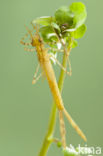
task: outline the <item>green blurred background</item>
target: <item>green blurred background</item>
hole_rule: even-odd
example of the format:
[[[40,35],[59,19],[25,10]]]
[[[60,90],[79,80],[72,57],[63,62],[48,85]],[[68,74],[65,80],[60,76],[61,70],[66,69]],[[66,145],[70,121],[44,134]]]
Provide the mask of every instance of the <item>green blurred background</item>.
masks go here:
[[[23,24],[30,26],[30,22],[37,17],[48,15],[53,15],[53,14],[57,8],[63,5],[68,5],[76,0],[15,0],[0,0],[0,156],[37,156],[39,150],[41,146],[47,127],[49,114],[51,109],[52,97],[47,83],[44,79],[40,79],[38,83],[34,86],[31,84],[34,72],[37,65],[37,61],[36,54],[25,52],[23,48],[18,41],[22,38],[26,31]],[[103,125],[102,121],[103,117],[102,112],[103,114],[103,50],[102,46],[103,42],[103,0],[81,0],[86,4],[88,15],[87,21],[86,22],[87,26],[87,30],[86,34],[83,39],[79,40],[79,46],[72,50],[71,57],[72,69],[73,73],[71,78],[66,77],[64,85],[64,89],[62,95],[65,105],[68,110],[79,125],[84,131],[88,139],[87,146],[98,146],[103,147]],[[67,120],[65,120],[66,124],[67,134],[67,139],[68,145],[71,143],[76,146],[80,143],[82,145],[86,145],[82,140],[76,133],[70,125]],[[59,149],[53,144],[48,152],[48,156],[62,156],[61,150]],[[55,135],[56,136],[60,137],[59,130],[58,118],[57,123]],[[59,67],[55,67],[57,75],[58,76],[60,71]]]

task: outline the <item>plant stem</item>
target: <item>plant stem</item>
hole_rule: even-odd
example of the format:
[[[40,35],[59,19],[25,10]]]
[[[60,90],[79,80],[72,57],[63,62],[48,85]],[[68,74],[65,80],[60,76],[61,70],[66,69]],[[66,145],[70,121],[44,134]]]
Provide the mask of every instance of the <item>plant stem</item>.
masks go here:
[[[46,135],[45,136],[41,149],[38,155],[39,156],[46,156],[46,155],[51,144],[53,139],[54,130],[55,128],[56,118],[57,108],[55,103],[54,101],[52,105],[52,109],[51,111],[49,123]],[[63,71],[61,68],[61,70],[58,83],[58,87],[60,91],[61,92],[62,92],[63,86],[65,75],[64,69]],[[65,69],[67,64],[67,59],[68,57],[64,51],[62,63],[62,65]],[[70,52],[70,51],[71,50],[67,51]]]

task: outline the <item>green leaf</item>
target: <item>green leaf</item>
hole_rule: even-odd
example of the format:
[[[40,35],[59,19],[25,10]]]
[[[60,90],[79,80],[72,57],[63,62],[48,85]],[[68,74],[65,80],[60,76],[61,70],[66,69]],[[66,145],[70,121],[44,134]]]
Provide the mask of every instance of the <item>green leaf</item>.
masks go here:
[[[69,151],[66,147],[66,149],[63,149],[63,152],[64,156],[76,156],[79,155],[75,153],[77,152],[73,152]]]
[[[45,16],[37,18],[31,22],[34,24],[40,24],[46,26],[50,25],[55,19],[53,17],[49,16]]]
[[[76,39],[82,38],[84,35],[87,29],[87,28],[84,23],[83,25],[76,29],[77,30],[73,32],[73,37]]]
[[[53,26],[44,26],[46,27],[41,27],[40,30],[42,36],[45,42],[57,41],[58,39],[55,32],[54,31],[52,27]]]
[[[75,2],[71,4],[69,8],[70,8],[70,11],[74,14],[73,23],[74,26],[77,27],[82,26],[80,25],[84,24],[85,20],[86,20],[87,14],[85,6],[82,2]]]
[[[52,48],[53,48],[57,49],[57,45],[50,42],[50,43],[47,44]]]
[[[68,7],[66,6],[64,6],[60,8],[55,12],[55,18],[57,22],[59,25],[66,24],[67,24],[67,27],[72,25],[73,23],[73,14],[70,12]]]
[[[59,25],[53,22],[52,21],[51,25],[54,29],[58,30],[59,33],[61,31]]]
[[[72,48],[74,48],[78,46],[78,43],[75,39],[73,42]]]
[[[76,30],[76,28],[70,28],[72,29],[67,29],[62,32],[72,32]]]

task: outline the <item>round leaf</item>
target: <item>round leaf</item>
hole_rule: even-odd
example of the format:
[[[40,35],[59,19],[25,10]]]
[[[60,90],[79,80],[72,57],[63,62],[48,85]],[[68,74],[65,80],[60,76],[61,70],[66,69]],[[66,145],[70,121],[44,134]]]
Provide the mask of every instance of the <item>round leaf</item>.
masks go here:
[[[83,25],[76,29],[77,30],[73,32],[73,37],[76,39],[82,38],[84,35],[86,31],[87,28],[84,23]]]
[[[55,32],[54,33],[54,28],[53,30],[52,26],[44,26],[46,27],[41,27],[40,30],[42,36],[45,42],[57,41],[58,39]]]
[[[67,26],[71,26],[73,23],[73,14],[70,12],[68,7],[65,6],[60,8],[55,12],[55,18],[58,24],[62,25],[63,24],[67,24]]]
[[[73,42],[72,48],[74,48],[78,46],[78,43],[75,39]]]
[[[82,25],[82,23],[83,25],[86,19],[87,15],[87,14],[85,6],[82,2],[75,2],[71,4],[69,8],[70,8],[70,11],[74,14],[73,23],[75,26],[76,27],[78,27]]]
[[[34,24],[40,24],[46,26],[50,25],[54,20],[54,18],[50,16],[45,16],[37,18],[31,22]]]

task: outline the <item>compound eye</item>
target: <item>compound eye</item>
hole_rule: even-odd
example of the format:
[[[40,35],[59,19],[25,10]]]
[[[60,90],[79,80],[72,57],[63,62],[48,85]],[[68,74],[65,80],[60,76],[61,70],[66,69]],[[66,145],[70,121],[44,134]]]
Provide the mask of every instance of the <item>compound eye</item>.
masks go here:
[[[33,39],[31,42],[31,45],[33,45]]]
[[[31,44],[34,48],[35,45],[35,41],[36,40],[32,39]]]
[[[33,47],[33,41],[32,39],[31,44]]]
[[[39,42],[42,43],[42,41],[39,37]]]

